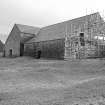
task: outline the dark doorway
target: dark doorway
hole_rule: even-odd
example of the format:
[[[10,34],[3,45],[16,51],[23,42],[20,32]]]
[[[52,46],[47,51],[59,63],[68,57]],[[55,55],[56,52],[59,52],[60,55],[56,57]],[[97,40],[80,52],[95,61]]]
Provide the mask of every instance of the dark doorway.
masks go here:
[[[40,59],[41,55],[41,51],[40,49],[37,53],[37,59]]]
[[[20,43],[20,56],[23,56],[24,54],[24,44],[22,43]]]
[[[9,56],[12,57],[12,49],[10,49],[9,52]]]
[[[80,33],[80,40],[81,46],[85,46],[84,34],[85,33]]]
[[[3,52],[3,57],[5,57],[5,49]]]

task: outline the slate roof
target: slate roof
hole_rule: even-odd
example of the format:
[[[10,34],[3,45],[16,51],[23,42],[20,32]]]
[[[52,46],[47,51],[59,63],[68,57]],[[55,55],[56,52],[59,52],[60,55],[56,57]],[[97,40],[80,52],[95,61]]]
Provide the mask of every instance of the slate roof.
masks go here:
[[[16,24],[16,25],[20,31],[20,32],[30,34],[37,34],[39,32],[40,28],[31,26],[19,24]]]
[[[70,20],[63,22],[48,26],[41,28],[37,36],[37,38],[33,38],[30,40],[26,42],[28,43],[37,42],[51,40],[64,38],[66,33],[66,27],[67,25],[69,29],[71,29],[71,25],[72,23],[72,27],[78,28],[81,24],[81,26],[89,20],[96,21],[95,17],[96,19],[96,15],[97,16],[101,18],[100,14],[97,12],[96,13],[84,16]],[[73,31],[72,29],[71,31]]]

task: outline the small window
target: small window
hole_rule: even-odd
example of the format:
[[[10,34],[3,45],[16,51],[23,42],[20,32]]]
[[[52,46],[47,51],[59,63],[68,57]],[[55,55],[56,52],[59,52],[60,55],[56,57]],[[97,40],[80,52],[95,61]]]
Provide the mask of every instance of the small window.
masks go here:
[[[84,37],[84,33],[80,33],[80,37]]]

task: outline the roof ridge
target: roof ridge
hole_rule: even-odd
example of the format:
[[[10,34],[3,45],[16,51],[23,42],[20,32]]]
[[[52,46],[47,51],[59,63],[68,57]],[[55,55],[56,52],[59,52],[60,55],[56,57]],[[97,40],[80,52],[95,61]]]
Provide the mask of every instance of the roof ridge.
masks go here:
[[[17,25],[24,26],[28,27],[39,28],[39,27],[28,25],[24,24],[14,23]]]
[[[59,24],[64,23],[70,21],[76,20],[81,18],[85,18],[84,17],[93,15],[97,14],[101,15],[100,14],[99,12],[96,12],[94,13],[82,16],[68,20],[67,20],[53,24],[42,27],[41,29],[47,27]]]
[[[37,27],[27,25],[19,24],[15,24],[18,28],[20,31],[20,32],[28,34],[36,34],[40,29],[41,28]]]

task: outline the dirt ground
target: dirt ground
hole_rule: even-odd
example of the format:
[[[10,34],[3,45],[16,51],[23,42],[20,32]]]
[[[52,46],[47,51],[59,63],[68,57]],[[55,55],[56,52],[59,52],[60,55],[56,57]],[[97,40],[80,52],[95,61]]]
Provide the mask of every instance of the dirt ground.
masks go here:
[[[27,58],[24,57],[20,58],[0,58],[0,105],[105,105],[105,60],[96,59],[84,60],[71,61],[55,60],[38,60],[31,58]]]

